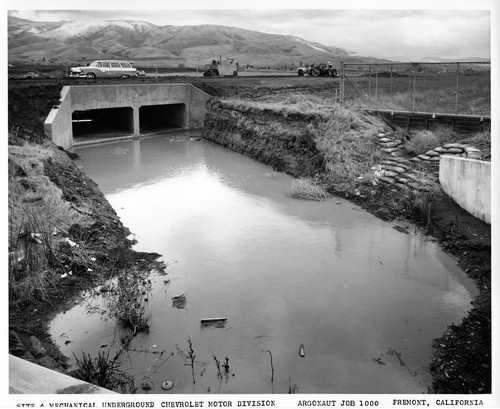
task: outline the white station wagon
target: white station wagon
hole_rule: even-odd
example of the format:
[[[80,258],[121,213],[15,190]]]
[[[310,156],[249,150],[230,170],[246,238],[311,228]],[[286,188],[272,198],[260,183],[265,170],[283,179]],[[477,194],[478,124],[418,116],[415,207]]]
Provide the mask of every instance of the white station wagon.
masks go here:
[[[97,60],[86,66],[70,68],[69,76],[71,77],[100,78],[129,78],[137,75],[137,69],[133,67],[130,62],[118,60]]]

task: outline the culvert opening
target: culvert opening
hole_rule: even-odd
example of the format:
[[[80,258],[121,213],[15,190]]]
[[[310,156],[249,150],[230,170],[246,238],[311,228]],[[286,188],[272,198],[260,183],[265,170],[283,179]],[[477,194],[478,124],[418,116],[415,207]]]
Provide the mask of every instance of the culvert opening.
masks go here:
[[[147,133],[167,131],[171,130],[182,129],[186,127],[186,104],[165,104],[163,105],[158,105],[144,106],[140,107],[139,112],[140,134]]]
[[[109,137],[124,136],[133,134],[133,111],[132,107],[124,107],[120,108],[114,108],[74,111],[72,115],[72,121],[73,137],[82,140]]]

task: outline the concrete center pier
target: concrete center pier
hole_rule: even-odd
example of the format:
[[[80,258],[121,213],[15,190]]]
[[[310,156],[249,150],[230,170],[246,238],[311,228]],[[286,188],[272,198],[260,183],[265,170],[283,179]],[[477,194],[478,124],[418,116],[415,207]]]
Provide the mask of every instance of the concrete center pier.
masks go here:
[[[174,129],[194,130],[202,128],[206,112],[206,102],[211,97],[191,84],[183,83],[179,84],[134,84],[67,86],[63,87],[59,104],[53,107],[46,119],[44,125],[44,133],[56,144],[66,149],[70,148],[75,145],[75,136],[89,134],[96,134],[103,133],[134,137]]]

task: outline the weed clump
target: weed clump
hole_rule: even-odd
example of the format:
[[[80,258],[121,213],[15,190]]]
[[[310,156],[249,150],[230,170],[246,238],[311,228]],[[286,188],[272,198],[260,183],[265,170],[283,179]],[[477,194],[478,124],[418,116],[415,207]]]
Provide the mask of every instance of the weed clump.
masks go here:
[[[149,309],[148,298],[152,285],[150,280],[141,276],[139,271],[132,270],[126,274],[118,276],[115,282],[111,286],[108,298],[108,309],[115,318],[125,326],[131,327],[135,333],[140,332],[147,332],[149,329],[149,321],[151,314]]]
[[[290,196],[293,198],[299,199],[314,200],[318,201],[326,198],[329,196],[326,190],[315,181],[315,180],[307,178],[301,178],[293,181],[290,188]]]
[[[134,377],[119,369],[121,364],[120,359],[122,351],[118,351],[113,358],[109,358],[109,351],[105,352],[99,351],[98,356],[93,358],[88,354],[82,353],[81,360],[74,356],[76,361],[77,369],[74,373],[75,377],[82,380],[113,391],[126,394],[130,394],[135,393],[136,389],[134,383]]]
[[[414,136],[405,145],[407,152],[413,155],[423,154],[441,145],[439,138],[434,133],[430,131],[425,130],[416,132]]]

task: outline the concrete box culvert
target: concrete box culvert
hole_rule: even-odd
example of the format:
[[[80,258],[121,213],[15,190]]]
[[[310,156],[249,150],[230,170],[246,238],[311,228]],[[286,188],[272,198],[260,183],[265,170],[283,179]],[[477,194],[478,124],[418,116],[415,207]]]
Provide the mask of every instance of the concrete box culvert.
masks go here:
[[[173,129],[186,128],[186,104],[164,104],[160,105],[141,106],[139,109],[139,130],[141,134],[155,132],[167,131]]]
[[[133,135],[134,130],[133,125],[133,111],[132,107],[125,107],[121,108],[115,108],[97,109],[81,111],[74,111],[72,115],[72,132],[74,138],[78,138],[95,137],[113,135],[118,136],[129,135]]]
[[[123,135],[138,136],[142,133],[156,132],[180,128],[188,130],[202,129],[206,111],[206,104],[211,96],[190,84],[184,84],[144,84],[69,86],[63,87],[59,104],[52,109],[46,119],[44,125],[45,134],[58,145],[66,149],[70,148],[75,145],[74,137],[73,114],[77,112],[76,116],[81,116],[83,111],[97,116],[111,114],[115,125]],[[98,128],[99,132],[105,131],[104,127]],[[75,129],[82,126],[78,125]]]

